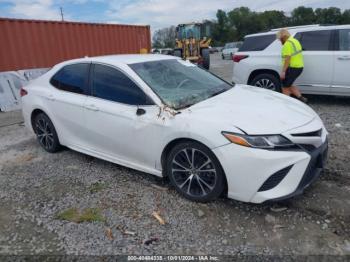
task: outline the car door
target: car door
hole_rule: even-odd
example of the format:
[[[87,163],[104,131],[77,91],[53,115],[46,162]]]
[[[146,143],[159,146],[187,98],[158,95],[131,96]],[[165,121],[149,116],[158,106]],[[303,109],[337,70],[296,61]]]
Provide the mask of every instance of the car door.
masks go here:
[[[332,81],[334,66],[333,58],[334,54],[332,42],[332,30],[316,30],[314,31],[310,31],[298,33],[295,36],[300,42],[303,48],[304,65],[304,69],[300,77],[296,80],[295,84],[300,87],[301,91],[307,93],[329,93],[330,87]]]
[[[350,95],[350,76],[349,72],[350,66],[350,29],[341,29],[336,31],[336,49],[334,57],[334,72],[332,84],[330,92],[336,94],[340,95],[344,94]]]
[[[83,146],[85,142],[84,132],[83,132],[85,124],[83,116],[83,107],[87,98],[87,92],[88,78],[90,63],[78,63],[76,64],[66,65],[55,74],[50,80],[50,84],[54,86],[46,96],[47,103],[49,108],[60,139],[63,144],[73,146]]]
[[[85,110],[86,126],[88,131],[90,148],[96,153],[108,158],[111,157],[127,165],[133,162],[133,167],[144,166],[151,168],[155,168],[155,158],[153,149],[161,135],[163,125],[162,120],[158,117],[159,109],[147,95],[125,73],[114,67],[102,64],[93,64],[91,71],[91,79],[90,84],[92,91],[92,96],[87,99],[85,105]]]

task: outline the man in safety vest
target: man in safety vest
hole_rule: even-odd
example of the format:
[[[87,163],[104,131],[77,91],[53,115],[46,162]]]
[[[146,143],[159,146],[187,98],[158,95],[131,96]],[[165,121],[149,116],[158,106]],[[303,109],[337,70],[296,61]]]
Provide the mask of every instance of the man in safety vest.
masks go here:
[[[284,94],[289,96],[292,95],[303,102],[307,103],[307,99],[301,95],[300,91],[297,87],[293,85],[294,81],[300,76],[303,70],[304,65],[302,51],[302,47],[299,41],[291,36],[287,29],[281,29],[277,34],[277,39],[279,39],[283,45],[282,50],[282,54],[283,68],[280,77],[282,81],[282,91]]]

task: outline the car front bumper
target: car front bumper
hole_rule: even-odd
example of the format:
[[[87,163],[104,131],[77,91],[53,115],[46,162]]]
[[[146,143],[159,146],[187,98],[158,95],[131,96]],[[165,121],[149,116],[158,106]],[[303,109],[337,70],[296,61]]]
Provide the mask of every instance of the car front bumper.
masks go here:
[[[302,178],[298,185],[298,186],[295,191],[288,195],[273,199],[267,200],[272,202],[276,202],[288,199],[302,194],[306,188],[310,186],[320,175],[325,165],[328,154],[328,140],[326,140],[326,142],[320,146],[321,147],[315,149],[308,152],[310,154],[311,158]]]
[[[303,193],[304,189],[308,187],[320,174],[326,160],[328,148],[328,143],[326,138],[321,146],[310,149],[306,149],[300,146],[292,149],[284,150],[267,150],[244,147],[234,144],[230,144],[216,148],[213,151],[218,158],[223,168],[226,175],[228,187],[228,197],[234,199],[246,202],[261,203],[268,201],[280,201]],[[272,179],[279,176],[277,183]],[[267,190],[263,189],[267,184]]]

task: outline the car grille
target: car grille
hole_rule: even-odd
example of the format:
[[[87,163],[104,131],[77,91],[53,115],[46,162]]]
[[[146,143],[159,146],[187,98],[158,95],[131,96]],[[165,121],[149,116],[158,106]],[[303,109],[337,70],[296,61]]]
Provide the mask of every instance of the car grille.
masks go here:
[[[318,152],[312,157],[307,170],[303,178],[300,183],[299,187],[303,188],[309,185],[315,177],[315,174],[318,169],[320,171],[324,166],[324,164],[328,154],[328,148],[327,146],[323,152]]]
[[[298,144],[302,149],[310,153],[311,152],[315,150],[316,148],[314,145],[310,144]]]
[[[268,178],[259,189],[258,192],[270,190],[271,189],[278,185],[284,178],[288,173],[292,167],[294,165],[291,165],[275,173]]]

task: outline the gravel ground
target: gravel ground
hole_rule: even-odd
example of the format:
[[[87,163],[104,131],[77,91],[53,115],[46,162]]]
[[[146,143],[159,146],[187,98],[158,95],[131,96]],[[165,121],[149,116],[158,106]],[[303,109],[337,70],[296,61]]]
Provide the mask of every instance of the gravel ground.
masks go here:
[[[275,205],[256,205],[243,203],[223,198],[207,204],[193,203],[181,197],[164,180],[66,149],[56,154],[49,154],[43,151],[36,142],[34,137],[20,123],[20,112],[0,113],[0,255],[23,254],[73,254],[86,255],[151,254],[155,255],[166,254],[258,255],[350,255],[350,99],[329,97],[310,96],[310,105],[319,113],[330,133],[330,151],[328,165],[319,179],[300,197]],[[71,208],[81,211],[92,208],[103,217],[98,221],[76,223],[64,220],[58,215]],[[213,55],[211,68],[213,72],[230,81],[232,70],[231,60],[222,61],[218,55]],[[157,211],[166,222],[163,226],[151,214]]]

